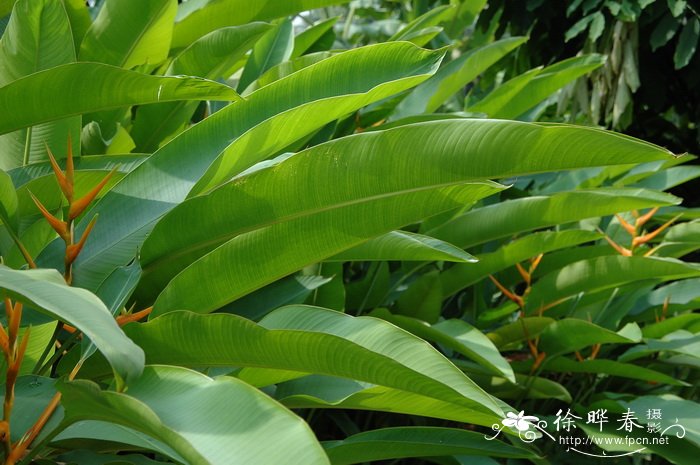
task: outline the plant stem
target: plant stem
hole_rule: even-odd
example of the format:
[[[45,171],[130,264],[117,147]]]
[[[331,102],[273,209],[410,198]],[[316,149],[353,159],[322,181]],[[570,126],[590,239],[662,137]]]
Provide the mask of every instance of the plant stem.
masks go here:
[[[7,459],[4,465],[14,465],[21,459],[25,452],[41,431],[55,411],[59,404],[62,396],[60,392],[57,392],[31,428],[28,430],[18,442]],[[68,376],[68,380],[73,380],[82,366],[83,361],[81,359],[75,366]]]

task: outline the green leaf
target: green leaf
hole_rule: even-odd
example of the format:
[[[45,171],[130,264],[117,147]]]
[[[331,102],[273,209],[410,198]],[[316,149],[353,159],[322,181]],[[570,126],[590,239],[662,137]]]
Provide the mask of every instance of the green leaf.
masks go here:
[[[593,13],[593,18],[590,24],[589,33],[589,40],[594,43],[602,34],[604,30],[605,26],[605,15],[600,11]]]
[[[424,235],[403,231],[393,231],[370,240],[360,245],[347,250],[328,259],[328,261],[369,261],[390,260],[413,261],[441,261],[474,263],[478,260],[463,250],[445,242]]]
[[[505,348],[511,345],[539,335],[544,329],[555,321],[551,318],[547,317],[523,317],[514,322],[506,324],[487,334],[487,337],[493,341],[496,347],[500,350],[506,350]]]
[[[473,375],[474,379],[486,390],[501,399],[513,399],[517,401],[521,399],[557,399],[569,405],[572,401],[572,397],[568,390],[560,384],[550,379],[537,376],[516,373],[516,384],[509,383],[500,377],[485,377],[477,375]]]
[[[331,310],[304,306],[292,306],[279,309],[269,314],[258,324],[234,315],[222,314],[200,315],[189,312],[175,312],[155,319],[145,324],[132,324],[125,327],[130,337],[145,349],[150,363],[173,363],[188,366],[235,366],[268,368],[298,372],[296,378],[302,373],[317,373],[354,379],[394,388],[464,407],[481,416],[481,421],[494,418],[502,412],[492,398],[478,387],[426,342],[381,320],[368,317],[354,317]],[[230,340],[238,341],[234,346]]]
[[[311,375],[277,385],[276,398],[290,408],[324,408],[381,411],[421,416],[489,426],[493,424],[493,415],[487,415],[465,406],[383,386],[377,386],[346,379],[317,375]]]
[[[301,304],[314,291],[331,281],[331,278],[320,276],[311,276],[293,275],[274,282],[238,300],[223,308],[223,312],[236,314],[257,322],[269,312],[286,305]]]
[[[180,48],[188,45],[207,33],[222,27],[245,24],[254,21],[275,19],[314,9],[348,2],[348,0],[286,0],[282,2],[275,0],[257,0],[253,2],[246,0],[191,0],[181,4],[178,10],[172,44],[172,48]]]
[[[541,307],[575,295],[582,292],[590,293],[623,285],[629,283],[645,280],[658,280],[663,281],[700,276],[700,265],[689,263],[669,258],[635,256],[629,257],[617,255],[599,257],[578,261],[546,275],[534,284],[526,300],[526,307],[528,312],[533,312]]]
[[[666,14],[658,23],[652,32],[650,39],[650,43],[653,51],[655,51],[670,41],[676,34],[680,26],[680,22],[674,18],[671,14]]]
[[[329,257],[373,237],[437,213],[489,195],[501,188],[491,183],[464,184],[473,179],[518,175],[533,171],[552,170],[606,162],[664,157],[665,150],[624,138],[619,146],[616,134],[566,126],[548,126],[493,120],[447,120],[406,126],[339,139],[313,147],[287,159],[276,166],[238,178],[207,195],[190,199],[160,222],[144,246],[142,260],[145,273],[161,277],[151,289],[194,260],[200,258],[173,279],[159,296],[154,307],[154,315],[177,309],[208,312],[307,265]],[[297,180],[303,174],[319,181],[300,189]],[[560,144],[566,144],[570,151],[566,157],[561,157]],[[360,173],[350,185],[347,181],[347,172]],[[538,141],[530,147],[521,142],[527,139]],[[293,247],[289,244],[309,244],[314,246]],[[183,231],[174,238],[170,232],[174,230]]]
[[[21,242],[31,257],[37,257],[39,253],[58,235],[43,217],[37,217],[37,220],[32,223],[21,231],[18,235]],[[11,268],[19,269],[27,263],[23,254],[16,244],[12,244],[6,251],[3,251],[3,263]]]
[[[177,10],[177,2],[173,0],[106,0],[97,17],[87,32],[82,42],[79,56],[81,61],[90,61],[99,62],[129,69],[142,64],[156,65],[167,58],[173,31],[173,23]]]
[[[450,97],[503,57],[524,43],[528,39],[521,37],[503,39],[471,51],[465,54],[441,67],[435,75],[420,85],[405,98],[396,108],[392,120],[414,115],[433,112],[438,108]]]
[[[264,465],[287,462],[314,465],[328,464],[328,460],[307,424],[297,416],[254,388],[236,379],[227,377],[212,379],[197,372],[178,367],[148,366],[138,381],[130,385],[128,395],[107,391],[101,391],[97,385],[88,381],[61,382],[57,388],[62,392],[65,411],[64,425],[84,420],[100,420],[123,425],[146,434],[166,444],[192,465],[229,464]]]
[[[94,295],[86,290],[67,286],[59,273],[54,270],[36,270],[16,271],[0,265],[0,286],[11,298],[19,300],[52,317],[66,322],[82,331],[92,342],[111,364],[117,381],[120,386],[125,382],[129,383],[139,376],[143,367],[144,359],[143,351],[125,336],[104,304]]]
[[[85,156],[74,159],[75,175],[79,176],[81,171],[100,171],[106,173],[116,167],[119,173],[127,173],[133,170],[137,166],[148,158],[145,154],[124,154],[122,155],[105,155]],[[53,171],[49,162],[48,161],[40,163],[35,163],[26,166],[13,169],[9,173],[17,189],[37,178],[52,175]],[[59,161],[59,166],[64,167],[62,161]]]
[[[685,399],[672,394],[663,394],[656,396],[641,396],[622,404],[639,413],[639,421],[644,424],[654,422],[660,424],[662,430],[669,428],[669,434],[674,434],[681,431],[677,426],[671,426],[677,424],[682,426],[685,432],[685,439],[700,447],[700,404],[691,400]],[[659,419],[650,419],[641,412],[647,413],[650,410],[660,410],[662,417]]]
[[[666,352],[686,355],[697,358],[700,351],[700,334],[694,334],[685,330],[677,330],[666,335],[660,339],[647,339],[644,344],[640,344],[629,349],[618,358],[619,361],[624,362],[635,360],[641,358],[660,352]]]
[[[74,42],[74,47],[76,51],[80,49],[80,45],[88,29],[90,28],[92,21],[87,5],[83,0],[62,0],[70,21],[71,30]]]
[[[637,365],[602,359],[577,361],[562,357],[548,358],[542,365],[543,370],[552,372],[573,373],[590,373],[603,374],[658,383],[663,383],[676,386],[686,386],[688,383],[657,371]]]
[[[370,314],[388,321],[426,340],[440,344],[453,350],[471,359],[497,374],[515,383],[515,377],[512,369],[508,363],[503,357],[490,339],[479,330],[462,320],[445,320],[435,324],[429,325],[419,320],[401,315],[393,315],[385,309],[377,309]]]
[[[290,59],[294,45],[294,32],[291,20],[285,20],[264,34],[256,43],[248,59],[244,68],[237,87],[238,91],[242,93],[246,90],[251,83],[271,68]]]
[[[526,449],[506,444],[500,441],[486,441],[484,434],[456,429],[432,427],[397,427],[363,432],[339,441],[327,441],[322,444],[330,460],[333,465],[346,465],[381,460],[417,457],[442,456],[465,454],[480,456],[518,458],[533,458],[534,454]]]
[[[403,315],[414,317],[432,324],[437,322],[440,316],[443,306],[444,297],[439,278],[439,274],[436,270],[432,270],[424,275],[399,295],[399,297],[396,302],[396,312]],[[381,299],[375,306],[385,303]],[[388,290],[383,293],[382,297],[388,294]]]
[[[518,233],[615,213],[658,206],[677,204],[681,200],[671,195],[640,189],[619,189],[602,188],[593,190],[584,190],[556,193],[550,196],[535,196],[501,202],[497,204],[469,211],[440,226],[425,232],[426,234],[446,241],[460,247],[467,248],[492,240],[510,236]],[[618,142],[611,138],[610,144]]]
[[[174,58],[167,71],[166,75],[187,75],[198,76],[213,80],[228,76],[224,75],[271,26],[264,23],[253,23],[242,26],[223,28],[209,33],[192,44]],[[189,122],[199,103],[198,101],[186,102],[181,101],[169,103],[140,106],[133,123],[131,134],[136,144],[136,151],[152,152],[157,149],[159,144],[179,128]]]
[[[602,55],[592,54],[568,59],[547,67],[533,74],[530,79],[529,74],[525,74],[529,79],[520,76],[515,78],[517,85],[507,86],[508,83],[492,92],[484,101],[469,107],[467,111],[483,112],[494,118],[512,119],[520,116],[537,105],[555,92],[576,79],[603,65],[605,60]],[[513,92],[523,84],[522,80],[525,80],[524,85],[518,92]],[[504,98],[510,96],[509,101]]]
[[[685,9],[687,2],[686,0],[667,0],[669,9],[673,17],[677,17],[681,15]]]
[[[567,42],[584,32],[587,29],[594,18],[592,14],[584,17],[578,21],[570,28],[566,31],[564,39],[566,43]]]
[[[34,325],[30,327],[20,328],[18,339],[20,341],[28,329],[30,332],[28,343],[22,362],[19,373],[20,376],[31,374],[43,353],[47,345],[51,343],[56,323],[44,323],[46,324]],[[0,378],[5,379],[7,367],[4,357],[0,362]]]
[[[700,177],[700,167],[696,166],[678,166],[665,169],[653,174],[630,186],[631,187],[639,187],[656,190],[665,191],[684,183]]]
[[[75,53],[69,20],[62,3],[51,0],[21,0],[16,5],[7,28],[0,41],[0,89],[16,80],[28,77],[38,72],[75,61]],[[45,124],[41,124],[7,134],[0,135],[0,169],[6,170],[31,163],[47,160],[46,143],[62,158],[64,149],[67,145],[68,137],[72,137],[74,153],[79,153],[81,119],[77,117],[70,117]],[[5,109],[0,117],[0,121],[8,119],[13,121],[15,116],[23,112],[32,96],[38,92],[36,88],[25,88],[22,94],[12,101],[0,100],[0,108]],[[49,96],[40,102],[41,107],[51,107],[56,99],[56,91],[47,83]],[[15,126],[11,129],[19,129],[24,126]],[[40,122],[31,120],[32,124]]]
[[[225,180],[326,124],[372,102],[406,89],[425,79],[439,63],[442,53],[425,51],[406,43],[392,43],[361,48],[342,53],[319,63],[311,69],[305,69],[255,92],[244,101],[228,106],[182,134],[162,148],[136,169],[98,203],[92,212],[129,211],[129,216],[102,215],[75,265],[75,284],[94,289],[115,268],[130,261],[157,219],[184,200],[208,168],[215,172],[207,179],[215,183]],[[60,244],[54,243],[43,256],[49,262],[62,260]],[[83,223],[75,228],[79,234],[87,223]],[[197,151],[198,157],[191,156],[193,150]],[[221,161],[215,161],[224,150]]]
[[[446,5],[433,8],[412,21],[398,31],[393,36],[388,39],[390,41],[396,41],[407,40],[414,34],[424,29],[432,27],[449,20],[453,17],[457,9],[454,5]]]
[[[18,224],[17,214],[18,200],[14,185],[10,176],[4,171],[0,169],[0,219],[6,228],[10,228],[16,231]]]
[[[498,112],[503,111],[512,100],[516,98],[522,98],[523,90],[538,74],[542,72],[543,68],[541,66],[527,71],[516,76],[504,83],[470,106],[465,107],[465,111],[472,113],[483,113],[489,116],[498,114]]]
[[[405,37],[404,40],[415,44],[419,46],[424,46],[444,30],[442,27],[434,26],[413,32]]]
[[[300,70],[315,64],[332,56],[338,52],[325,52],[317,52],[309,54],[287,61],[283,62],[278,65],[271,68],[251,84],[248,88],[248,92],[251,92],[292,74]]]
[[[51,446],[66,450],[76,449],[115,450],[115,444],[119,444],[122,448],[126,449],[125,445],[132,446],[128,449],[139,450],[146,450],[154,452],[164,457],[170,457],[177,462],[185,463],[184,459],[176,452],[165,444],[138,431],[115,423],[110,423],[105,421],[85,420],[73,424],[64,429],[51,439]],[[62,418],[64,410],[60,407]],[[74,465],[83,465],[82,461]]]
[[[55,458],[63,463],[72,465],[76,464],[85,465],[166,465],[172,462],[167,462],[152,460],[143,455],[123,453],[119,455],[114,454],[100,453],[84,450],[75,450],[60,455]]]
[[[14,404],[10,421],[11,430],[11,440],[14,441],[21,439],[22,435],[30,428],[45,409],[51,399],[56,393],[54,385],[55,380],[48,378],[32,375],[27,376],[22,376],[17,379],[15,386],[15,397]],[[59,405],[56,412],[51,417],[43,429],[44,432],[51,431],[56,427],[62,418],[62,407]],[[4,391],[2,396],[4,399]]]
[[[700,40],[700,19],[697,17],[691,17],[681,31],[674,55],[674,66],[676,70],[680,69],[688,65],[696,51],[699,38]]]
[[[597,344],[606,344],[610,343],[627,344],[638,342],[641,338],[641,333],[637,325],[630,326],[617,333],[580,319],[565,318],[548,325],[540,334],[538,347],[542,352],[546,352],[549,357],[566,353],[570,353]]]
[[[445,296],[450,296],[486,278],[490,275],[519,263],[535,257],[540,254],[577,245],[598,239],[602,236],[596,232],[577,230],[567,230],[558,232],[550,231],[532,233],[501,247],[497,251],[486,254],[480,254],[478,262],[473,264],[455,265],[441,273],[440,278],[442,289]]]
[[[236,100],[240,99],[233,89],[222,84],[195,77],[166,77],[152,76],[96,63],[74,63],[56,67],[22,78],[0,88],[0,107],[13,109],[13,113],[0,116],[0,133],[6,133],[17,129],[78,114],[133,105],[180,100]],[[64,138],[59,147],[65,146],[65,132]],[[111,92],[104,92],[104,88],[110,88]],[[51,105],[46,105],[46,101],[51,101]]]
[[[296,58],[301,56],[306,52],[320,39],[329,31],[332,31],[333,27],[338,21],[339,17],[332,17],[321,21],[306,29],[294,38],[294,47],[290,58]]]

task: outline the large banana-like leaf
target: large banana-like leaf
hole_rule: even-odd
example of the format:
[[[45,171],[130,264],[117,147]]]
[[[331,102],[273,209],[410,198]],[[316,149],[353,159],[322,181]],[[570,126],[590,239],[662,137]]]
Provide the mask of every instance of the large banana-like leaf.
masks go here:
[[[571,58],[542,69],[533,70],[522,75],[516,77],[495,90],[474,105],[466,109],[471,112],[482,112],[493,118],[499,118],[510,119],[518,117],[545,99],[554,92],[576,79],[603,65],[605,59],[601,55],[594,54]]]
[[[485,187],[470,187],[464,183],[480,178],[513,176],[533,172],[669,157],[669,152],[656,146],[595,129],[489,120],[448,120],[407,126],[343,138],[310,148],[274,166],[237,179],[206,196],[195,198],[185,203],[161,222],[145,244],[142,256],[145,270],[153,276],[176,271],[188,262],[208,252],[174,278],[156,300],[155,314],[177,309],[188,309],[200,312],[211,311],[245,294],[313,262],[322,260],[380,234],[487,195]],[[299,178],[318,180],[300,189]],[[173,238],[173,230],[182,232]],[[352,183],[346,173],[353,173]]]
[[[276,25],[263,36],[254,46],[244,68],[239,80],[237,88],[239,92],[243,93],[251,83],[271,68],[289,59],[293,50],[294,42],[294,28],[291,20],[288,19]]]
[[[593,190],[583,190],[557,193],[550,196],[536,196],[507,201],[490,206],[469,211],[435,228],[428,230],[426,234],[465,248],[471,247],[492,240],[535,229],[578,221],[588,218],[651,207],[677,204],[682,200],[669,194],[641,189],[621,189],[601,188]],[[614,156],[609,161],[623,160]]]
[[[440,274],[441,289],[446,298],[498,271],[535,257],[540,254],[581,244],[601,238],[601,234],[595,232],[578,230],[566,230],[557,232],[549,231],[529,234],[524,237],[504,246],[493,252],[479,255],[479,262],[467,266],[455,265]]]
[[[316,43],[327,34],[332,34],[333,27],[340,17],[333,17],[320,21],[316,24],[306,29],[294,38],[294,48],[291,55],[291,58],[297,58],[306,52]]]
[[[57,387],[63,394],[62,404],[65,410],[64,426],[84,420],[100,420],[125,426],[148,435],[171,447],[178,455],[172,458],[193,465],[268,465],[274,463],[290,463],[310,465],[327,465],[329,461],[308,425],[300,418],[258,390],[234,378],[226,377],[212,379],[200,373],[183,368],[167,366],[148,366],[138,381],[130,385],[128,394],[100,390],[97,384],[87,381],[59,383]]]
[[[119,385],[132,381],[140,375],[144,362],[144,355],[142,350],[126,337],[107,308],[95,295],[83,289],[69,287],[58,272],[54,270],[34,270],[16,271],[0,265],[0,289],[14,299],[27,303],[37,310],[75,326],[87,336],[110,363]]]
[[[156,65],[167,58],[173,31],[173,23],[177,10],[177,0],[109,0],[104,3],[97,17],[87,32],[82,42],[79,57],[81,61],[99,62],[129,69],[142,64]]]
[[[203,77],[209,79],[219,79],[239,59],[250,49],[255,42],[271,26],[264,23],[253,23],[242,26],[223,28],[206,35],[185,49],[176,57],[168,68],[166,75],[190,75]],[[199,102],[180,101],[168,103],[140,106],[137,112],[130,135],[136,144],[136,151],[153,152],[163,140],[189,121]]]
[[[17,3],[6,30],[0,41],[0,87],[40,71],[75,61],[75,52],[69,19],[62,4],[52,0],[22,0]],[[79,136],[82,119],[78,116],[72,116],[67,118],[26,128],[7,134],[0,135],[0,168],[5,170],[47,159],[45,143],[52,147],[65,147],[69,136],[73,139],[73,149],[77,153],[80,143]],[[5,118],[13,119],[16,113],[26,104],[26,99],[35,91],[27,89],[18,101],[0,103]],[[51,106],[56,98],[53,92],[49,98],[41,102],[42,106]],[[63,155],[63,149],[58,154]]]
[[[157,318],[145,324],[126,326],[128,333],[146,352],[150,363],[165,363],[189,366],[233,366],[262,368],[297,372],[290,377],[311,373],[317,373],[359,380],[410,392],[472,410],[483,425],[499,417],[501,409],[490,396],[483,391],[426,342],[381,320],[367,317],[352,317],[332,310],[303,306],[289,306],[272,312],[257,324],[238,316],[225,314],[200,315],[189,312],[177,312]]]
[[[615,255],[582,260],[566,266],[543,277],[534,285],[526,300],[526,305],[529,312],[535,312],[539,308],[573,296],[581,292],[592,292],[615,287],[628,283],[645,280],[657,280],[666,281],[674,279],[689,278],[700,276],[700,264],[685,262],[670,258],[648,257],[635,256],[629,257]]]
[[[94,289],[114,268],[129,263],[157,219],[185,199],[197,181],[226,148],[233,144],[232,158],[215,170],[227,179],[226,174],[237,167],[244,169],[330,122],[374,101],[382,99],[413,86],[425,79],[435,70],[443,53],[422,50],[410,44],[394,43],[361,48],[339,54],[276,82],[250,95],[247,100],[228,106],[182,134],[158,151],[129,175],[96,205],[94,212],[110,212],[101,217],[76,263],[75,270],[75,284]],[[61,259],[60,243],[47,248],[46,260],[51,263]],[[76,229],[80,233],[87,224],[82,223]]]
[[[55,67],[24,77],[0,88],[0,107],[13,109],[12,114],[6,113],[0,116],[0,133],[6,133],[21,128],[78,114],[139,104],[153,103],[180,100],[236,100],[240,98],[233,89],[225,85],[195,77],[165,77],[153,76],[95,63],[74,63]],[[59,146],[65,145],[65,138]]]
[[[442,261],[475,263],[477,259],[459,248],[448,243],[424,235],[412,233],[405,231],[393,231],[370,240],[360,245],[329,258],[328,261],[364,261],[387,260],[422,261]]]
[[[321,375],[311,375],[278,384],[274,395],[283,404],[291,408],[345,409],[379,411],[421,416],[482,425],[491,427],[493,417],[466,406],[428,396],[384,386],[380,386],[348,379]],[[501,406],[505,411],[511,409],[503,402]]]
[[[344,440],[323,442],[323,446],[333,465],[348,465],[381,460],[416,457],[432,457],[460,455],[519,458],[534,458],[536,454],[526,449],[506,444],[500,441],[486,441],[484,434],[457,429],[432,427],[397,427],[363,432],[349,437]]]
[[[441,344],[475,361],[494,373],[515,383],[515,376],[511,367],[490,339],[479,330],[463,320],[453,319],[446,320],[430,325],[418,319],[401,315],[393,315],[385,309],[376,309],[371,315],[384,319],[426,340]]]
[[[191,0],[180,4],[177,15],[172,46],[174,48],[180,48],[188,45],[207,33],[222,27],[239,25],[254,21],[274,19],[317,8],[345,3],[349,0],[257,0],[253,2],[246,0]]]
[[[397,107],[392,117],[393,120],[405,117],[432,112],[439,108],[446,100],[507,54],[525,42],[528,38],[514,37],[513,38],[503,39],[471,51],[450,62],[444,66],[431,78],[412,91]]]

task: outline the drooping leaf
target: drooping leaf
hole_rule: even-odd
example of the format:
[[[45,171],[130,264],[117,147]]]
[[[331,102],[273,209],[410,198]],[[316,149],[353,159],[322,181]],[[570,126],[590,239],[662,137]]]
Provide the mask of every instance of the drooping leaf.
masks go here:
[[[398,31],[387,40],[392,41],[408,40],[411,36],[413,34],[427,28],[436,26],[442,22],[450,20],[458,8],[453,5],[446,5],[433,8],[409,23]]]
[[[384,319],[426,340],[438,343],[475,361],[495,373],[506,378],[511,382],[515,382],[515,377],[512,369],[489,338],[476,328],[461,320],[452,319],[429,325],[416,319],[400,315],[393,315],[384,309],[377,309],[370,315]]]
[[[670,195],[646,190],[601,188],[593,190],[584,190],[556,193],[550,196],[534,196],[503,202],[490,206],[469,211],[440,226],[425,232],[425,234],[444,240],[457,246],[467,248],[492,240],[535,229],[582,220],[588,218],[657,206],[678,204],[679,199]]]
[[[689,263],[669,258],[633,256],[629,257],[615,255],[594,258],[575,262],[561,269],[548,274],[534,284],[531,291],[526,300],[526,305],[529,312],[533,312],[541,307],[575,295],[581,292],[594,292],[599,290],[608,289],[628,283],[645,280],[657,280],[666,281],[674,279],[687,278],[700,276],[700,265]]]
[[[200,315],[188,312],[175,312],[155,319],[145,324],[125,326],[129,335],[145,349],[150,363],[171,363],[189,366],[235,366],[268,368],[298,372],[297,377],[304,373],[317,373],[361,380],[402,390],[470,409],[483,421],[501,413],[494,401],[426,342],[381,320],[367,317],[354,317],[331,310],[302,306],[289,306],[272,312],[257,324],[235,315],[220,314]],[[230,344],[231,340],[239,341],[234,345]],[[185,333],[191,335],[183,339]]]
[[[547,326],[539,335],[539,348],[550,356],[566,353],[570,353],[596,344],[618,343],[623,344],[630,344],[641,340],[641,331],[634,323],[618,332],[611,331],[586,321],[572,318],[564,318]]]
[[[275,397],[286,406],[293,408],[347,409],[391,412],[491,426],[490,422],[493,417],[485,415],[465,406],[397,389],[329,376],[312,375],[278,384]]]
[[[296,58],[301,56],[306,52],[320,39],[328,32],[332,30],[339,18],[340,17],[332,17],[321,21],[306,29],[294,38],[294,49],[291,54],[291,58]]]
[[[465,265],[455,265],[441,273],[440,278],[442,288],[445,296],[453,295],[463,289],[476,283],[492,274],[504,269],[533,258],[540,254],[592,241],[600,238],[600,233],[578,230],[567,230],[558,232],[548,231],[529,234],[500,248],[494,252],[479,255],[479,261],[473,264]]]
[[[535,455],[526,449],[510,445],[500,441],[486,441],[483,434],[457,429],[430,427],[397,427],[363,432],[338,441],[327,441],[322,444],[333,465],[347,465],[382,460],[416,457],[443,456],[462,454],[481,456],[519,458],[533,457]]]
[[[507,87],[507,83],[494,91],[485,98],[467,109],[469,111],[486,113],[492,118],[514,119],[534,107],[553,93],[576,79],[603,65],[605,57],[595,54],[590,54],[565,60],[532,73],[516,77],[517,83]],[[522,85],[522,88],[516,92],[512,91]]]
[[[504,56],[525,42],[527,38],[517,37],[500,40],[469,52],[443,66],[433,77],[420,85],[403,100],[397,107],[392,117],[393,120],[414,115],[433,112],[451,96]]]
[[[252,23],[243,26],[222,28],[208,34],[193,43],[174,58],[167,71],[166,75],[190,75],[203,77],[209,79],[217,79],[223,77],[227,70],[250,49],[255,42],[270,26],[264,23]],[[181,126],[189,122],[199,102],[179,102],[139,106],[131,132],[137,151],[151,152],[157,149],[158,145]]]
[[[144,270],[151,266],[157,274],[173,273],[207,253],[172,280],[158,298],[153,314],[182,308],[200,312],[210,311],[276,279],[390,230],[487,195],[495,186],[463,184],[471,179],[516,175],[536,171],[622,161],[624,150],[630,150],[629,159],[664,157],[664,150],[609,133],[567,126],[547,126],[492,120],[447,120],[401,127],[386,131],[366,133],[321,144],[289,158],[278,165],[237,179],[208,195],[191,199],[158,224],[158,230],[151,235],[142,255]],[[302,173],[320,180],[308,187],[325,193],[318,195],[300,190],[296,179]],[[346,172],[367,173],[362,179],[347,184]],[[588,146],[604,138],[610,142],[596,153]],[[569,156],[561,157],[559,145],[570,139]],[[235,204],[236,215],[209,215],[210,211],[224,212]],[[292,244],[313,241],[315,245],[296,248],[287,246],[287,241]],[[327,195],[326,184],[335,186],[333,199]],[[175,239],[166,231],[183,230]],[[525,156],[530,150],[538,152],[539,158]],[[529,139],[538,141],[532,147],[521,142]],[[153,266],[155,259],[170,266]],[[213,272],[225,266],[227,274]],[[252,271],[248,263],[256,263],[256,272]],[[199,228],[188,228],[188,224],[198,224]],[[584,152],[588,158],[577,157]]]
[[[460,249],[448,243],[424,235],[402,231],[394,231],[370,240],[334,256],[329,258],[328,261],[363,261],[386,260],[419,261],[442,261],[475,263],[478,259]]]
[[[75,283],[93,289],[115,268],[130,262],[156,220],[184,200],[205,172],[227,147],[220,163],[214,163],[212,182],[228,179],[239,170],[243,170],[329,122],[374,101],[408,88],[425,79],[440,61],[442,53],[423,51],[409,44],[396,43],[379,45],[348,51],[321,62],[313,69],[303,70],[251,94],[246,101],[228,106],[182,134],[158,151],[129,175],[96,206],[93,211],[129,211],[128,215],[103,215],[91,234],[91,240],[87,243],[75,265]],[[49,263],[61,259],[60,243],[48,247],[44,255]],[[76,230],[79,234],[86,224],[80,224]],[[198,157],[190,156],[193,150],[197,151]],[[251,144],[257,148],[253,151],[247,149]]]
[[[257,0],[253,2],[246,0],[191,0],[181,4],[178,10],[172,44],[172,48],[180,48],[188,45],[207,33],[222,27],[239,25],[248,23],[252,21],[264,21],[283,17],[297,13],[327,6],[347,3],[349,0],[286,0],[282,2],[275,0]]]
[[[595,373],[641,380],[656,383],[663,383],[678,386],[686,386],[688,383],[663,373],[639,365],[623,363],[613,360],[600,359],[577,361],[563,357],[556,357],[550,360],[546,360],[543,364],[543,369],[547,371],[559,372],[582,373]]]
[[[83,420],[101,420],[123,425],[146,434],[168,445],[180,456],[193,465],[240,464],[301,463],[312,465],[329,464],[328,460],[307,424],[297,416],[251,386],[230,377],[210,378],[197,372],[182,368],[165,366],[148,366],[137,382],[131,384],[127,394],[100,390],[96,384],[84,380],[59,383],[58,388],[62,393],[65,412],[64,425]]]
[[[180,100],[200,100],[204,99],[236,101],[240,98],[231,87],[196,77],[164,77],[152,76],[96,63],[74,63],[52,68],[17,80],[0,88],[0,107],[14,109],[12,113],[0,116],[0,133],[6,133],[21,128],[78,114],[139,104],[153,103]],[[109,88],[111,92],[103,92],[104,88]],[[52,105],[46,105],[46,101],[51,101]],[[65,145],[65,138],[60,146]]]
[[[119,384],[132,381],[140,375],[144,363],[144,355],[142,350],[126,337],[113,318],[110,312],[96,296],[86,290],[67,286],[63,278],[57,271],[40,269],[19,271],[0,265],[0,287],[6,295],[30,305],[37,310],[52,317],[66,322],[82,331],[95,345],[110,363]]]

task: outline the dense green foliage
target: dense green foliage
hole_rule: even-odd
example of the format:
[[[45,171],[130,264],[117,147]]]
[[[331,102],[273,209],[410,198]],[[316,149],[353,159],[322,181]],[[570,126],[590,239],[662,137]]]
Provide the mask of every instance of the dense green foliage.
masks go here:
[[[675,67],[683,72],[699,63],[692,42],[697,12],[683,1],[660,2],[668,13],[647,1],[571,2],[567,12],[556,2],[528,1],[515,14],[508,2],[490,1],[162,0],[19,0],[0,3],[0,207],[1,377],[5,391],[0,431],[2,464],[158,464],[233,465],[585,463],[695,463],[700,447],[700,410],[697,387],[700,364],[700,264],[692,260],[700,245],[700,215],[669,191],[700,176],[692,155],[673,155],[691,149],[698,109],[680,101],[644,111],[688,126],[647,130],[661,146],[599,127],[600,123],[640,135],[635,91],[645,87],[637,50],[639,28],[684,29],[652,40],[652,47],[674,47]],[[575,19],[557,43],[541,48],[551,37],[523,27],[522,19],[540,12],[543,24],[557,14]],[[573,448],[559,441],[563,436],[610,441]],[[620,416],[636,411],[634,429],[618,428]],[[577,415],[571,431],[560,429],[562,411]],[[668,440],[668,444],[629,444],[630,437]],[[586,421],[604,408],[610,423]],[[586,40],[573,51],[563,40]]]

